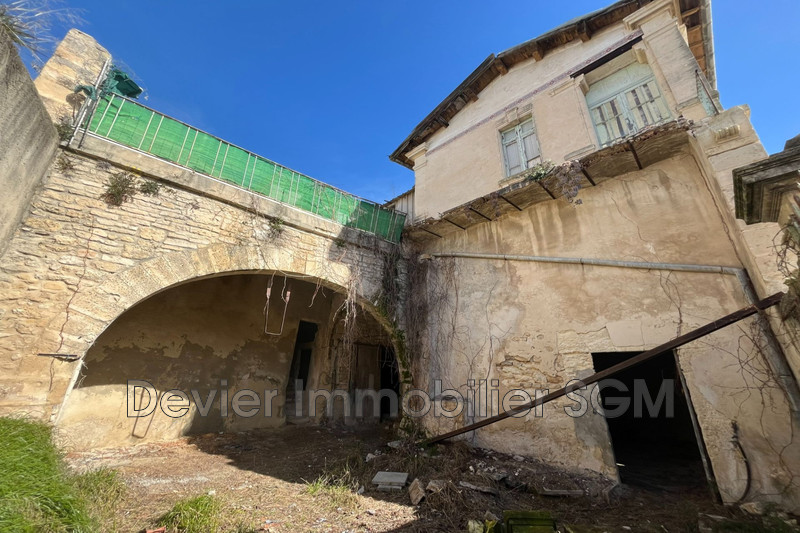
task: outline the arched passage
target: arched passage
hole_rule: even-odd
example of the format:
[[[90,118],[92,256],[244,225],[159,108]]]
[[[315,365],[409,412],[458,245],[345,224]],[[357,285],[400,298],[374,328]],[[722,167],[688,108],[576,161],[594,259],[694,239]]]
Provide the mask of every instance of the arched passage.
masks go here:
[[[208,352],[208,339],[186,346],[180,337],[158,345],[148,331],[164,327],[170,321],[157,319],[171,305],[199,298],[206,291],[219,296],[215,301],[195,302],[195,309],[222,309],[219,298],[240,294],[229,305],[238,304],[260,314],[247,319],[254,324],[264,320],[266,284],[274,275],[272,305],[267,330],[275,332],[275,309],[282,310],[283,279],[289,279],[297,288],[289,301],[299,309],[293,314],[288,310],[285,333],[295,342],[300,320],[326,300],[321,299],[309,307],[312,295],[323,290],[329,299],[326,311],[315,310],[325,317],[318,332],[318,341],[327,351],[327,370],[319,373],[315,386],[356,386],[351,376],[340,367],[353,357],[340,357],[342,338],[352,353],[359,340],[342,335],[339,311],[347,293],[355,305],[359,316],[356,331],[374,337],[370,331],[378,331],[385,345],[396,350],[386,322],[370,304],[380,285],[379,274],[369,267],[377,262],[364,251],[356,249],[324,259],[317,254],[301,253],[276,247],[266,249],[250,246],[213,245],[206,248],[172,253],[145,261],[109,278],[102,284],[77,293],[64,328],[64,350],[83,355],[85,367],[74,372],[65,384],[66,393],[56,421],[76,447],[85,448],[129,440],[133,428],[125,428],[128,422],[126,402],[101,403],[92,393],[103,393],[97,386],[112,386],[111,380],[119,380],[121,370],[112,377],[111,368],[120,361],[103,363],[116,346],[133,358],[125,361],[129,372],[142,367],[145,360],[159,354],[174,362],[181,354],[175,346],[183,346],[184,354]],[[232,361],[250,357],[235,351],[251,352],[265,345],[263,339],[239,332],[241,337],[220,341],[214,356],[221,359],[221,369]],[[172,438],[187,431],[202,430],[202,420],[193,428],[180,419],[163,420],[161,434],[150,434],[157,421],[152,422],[146,438]],[[284,422],[285,412],[271,420],[226,422],[220,430],[233,430]],[[280,377],[264,376],[265,381],[286,380],[291,369],[291,356],[284,346],[278,350],[289,369]],[[103,371],[91,377],[93,362],[100,369],[107,364],[106,378],[109,382],[101,385]],[[201,329],[197,338],[210,334],[204,318],[192,323]],[[138,344],[124,339],[126,329],[137,329]],[[104,417],[111,431],[97,432],[97,420]],[[180,365],[172,365],[167,373],[177,374]],[[195,291],[202,283],[209,284],[203,291]],[[243,283],[234,290],[223,286]],[[53,397],[51,402],[57,406],[62,399]],[[279,395],[286,394],[283,385],[278,387]],[[225,319],[237,313],[230,310]],[[89,425],[93,432],[82,432]]]
[[[74,448],[83,449],[148,440],[168,440],[189,434],[239,431],[280,426],[288,421],[313,421],[332,414],[343,415],[343,399],[328,413],[324,396],[310,411],[307,396],[295,402],[293,393],[337,390],[349,394],[354,403],[356,390],[386,388],[399,384],[397,369],[385,355],[392,353],[390,334],[358,305],[353,328],[345,327],[342,311],[346,296],[319,283],[276,272],[228,274],[186,282],[156,294],[123,313],[97,339],[84,357],[82,369],[66,402],[58,425]],[[353,407],[348,420],[376,420],[379,416],[371,404],[358,414]]]

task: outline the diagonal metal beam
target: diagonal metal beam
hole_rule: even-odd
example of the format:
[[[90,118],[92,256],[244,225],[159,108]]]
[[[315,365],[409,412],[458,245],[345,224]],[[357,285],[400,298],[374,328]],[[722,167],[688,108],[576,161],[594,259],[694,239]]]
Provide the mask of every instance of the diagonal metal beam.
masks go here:
[[[784,293],[776,293],[771,296],[700,327],[652,349],[644,352],[626,361],[594,374],[580,381],[580,385],[589,385],[613,376],[629,368],[636,366],[665,352],[684,345],[757,313],[780,303]],[[578,388],[577,384],[573,384],[538,398],[533,401],[467,426],[421,441],[425,445],[437,443],[456,436],[499,422],[516,414],[528,411],[558,398],[562,397]]]

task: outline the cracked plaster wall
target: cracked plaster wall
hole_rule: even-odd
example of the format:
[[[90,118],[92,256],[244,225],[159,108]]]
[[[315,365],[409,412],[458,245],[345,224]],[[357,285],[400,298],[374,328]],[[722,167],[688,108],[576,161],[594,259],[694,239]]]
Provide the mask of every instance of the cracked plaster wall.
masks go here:
[[[499,379],[500,395],[513,388],[556,390],[572,379],[593,374],[592,352],[643,351],[749,304],[738,281],[732,275],[645,270],[496,260],[435,258],[427,265],[429,304],[436,319],[428,322],[431,329],[425,336],[430,370],[423,386],[431,387],[434,379],[445,377],[445,385],[466,392],[467,379]],[[431,242],[421,252],[459,252],[577,257],[641,261],[742,266],[690,148],[685,153],[638,171],[581,190],[582,206],[552,200]],[[727,501],[735,501],[745,488],[744,462],[732,444],[732,421],[739,423],[742,444],[753,459],[753,497],[797,505],[798,493],[791,480],[800,463],[800,448],[792,440],[794,420],[781,390],[768,378],[761,355],[750,346],[748,321],[681,348],[679,358],[722,496]],[[605,420],[592,412],[576,419],[565,415],[564,408],[576,404],[564,398],[544,407],[544,417],[508,420],[483,428],[468,436],[473,443],[511,453],[523,453],[573,470],[588,469],[616,477],[613,453]],[[426,417],[427,428],[435,434],[472,421],[463,415],[457,419]],[[756,392],[751,390],[758,379],[767,385]]]

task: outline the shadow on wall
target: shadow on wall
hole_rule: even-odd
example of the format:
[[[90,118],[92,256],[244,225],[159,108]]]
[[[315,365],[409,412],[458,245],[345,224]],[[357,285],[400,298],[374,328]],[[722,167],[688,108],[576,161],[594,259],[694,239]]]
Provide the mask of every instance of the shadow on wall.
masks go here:
[[[309,382],[314,385],[327,369],[327,331],[335,293],[309,282],[276,275],[240,274],[190,282],[155,295],[120,316],[97,340],[85,357],[85,367],[66,403],[59,424],[76,447],[83,449],[104,445],[132,442],[131,435],[156,440],[169,440],[184,434],[243,430],[281,425],[284,421],[283,404],[300,322],[316,324],[321,333],[311,346],[313,355],[309,362]],[[146,417],[149,392],[139,388],[134,396],[128,380],[145,380],[161,393],[177,388],[191,398],[191,411],[173,419],[159,407]],[[241,416],[228,407],[235,394],[244,389],[255,391],[260,399],[259,411],[253,416]],[[269,306],[265,295],[271,283]],[[243,411],[249,414],[254,405],[250,404]],[[128,418],[129,411],[140,418]]]

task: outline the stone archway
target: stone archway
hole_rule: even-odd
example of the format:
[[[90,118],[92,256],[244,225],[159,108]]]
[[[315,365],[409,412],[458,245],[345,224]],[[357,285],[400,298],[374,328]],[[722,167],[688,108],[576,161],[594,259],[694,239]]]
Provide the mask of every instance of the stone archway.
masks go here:
[[[395,344],[395,337],[388,322],[371,303],[380,286],[380,270],[375,268],[374,259],[369,253],[362,255],[355,249],[352,254],[343,253],[334,261],[312,254],[299,253],[276,247],[267,250],[254,246],[239,246],[218,244],[199,249],[174,252],[143,262],[108,278],[101,284],[76,294],[69,308],[68,318],[63,328],[64,350],[84,356],[102,333],[119,317],[138,304],[162,292],[193,281],[234,274],[275,272],[321,284],[338,292],[345,292],[350,286],[360,308],[364,310],[387,331]],[[56,423],[60,417],[62,406],[74,388],[81,368],[78,364],[71,373],[54,377],[56,381],[60,379],[65,382],[62,386],[53,388],[49,400],[50,405],[59,406]],[[401,376],[408,370],[400,366]],[[402,348],[395,345],[396,354]]]

